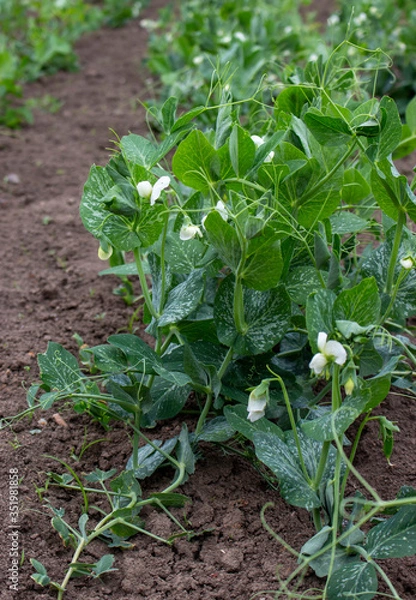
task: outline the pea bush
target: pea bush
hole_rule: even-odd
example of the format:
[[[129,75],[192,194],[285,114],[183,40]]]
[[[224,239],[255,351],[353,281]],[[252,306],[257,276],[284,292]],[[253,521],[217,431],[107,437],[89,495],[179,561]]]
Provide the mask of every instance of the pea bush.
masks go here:
[[[382,415],[382,404],[393,384],[414,393],[415,349],[405,323],[416,311],[416,245],[412,224],[416,219],[416,198],[406,176],[399,173],[394,159],[414,149],[409,137],[416,121],[415,103],[409,103],[403,125],[396,102],[388,96],[378,98],[367,91],[365,75],[373,73],[384,53],[362,49],[354,63],[351,43],[345,42],[308,62],[288,69],[285,81],[269,88],[270,104],[264,104],[264,92],[243,98],[234,92],[232,81],[219,89],[220,102],[207,102],[180,114],[175,96],[151,112],[161,134],[159,143],[133,133],[121,138],[107,166],[92,166],[79,209],[85,228],[98,240],[100,257],[111,262],[105,272],[140,281],[144,324],[154,343],[149,345],[136,333],[110,334],[107,344],[80,348],[79,360],[54,341],[38,359],[42,381],[29,389],[29,408],[48,408],[60,400],[72,401],[75,411],[88,413],[108,428],[113,420],[123,420],[132,430],[132,452],[123,472],[96,470],[82,480],[67,463],[65,475],[50,473],[50,482],[82,493],[84,508],[77,527],[68,522],[63,511],[53,508],[53,526],[74,553],[61,583],[51,581],[44,566],[32,558],[37,583],[54,586],[61,599],[72,575],[98,576],[113,569],[114,556],[108,553],[93,565],[80,562],[83,549],[98,536],[112,547],[128,547],[131,536],[141,532],[171,545],[176,536],[163,541],[147,530],[140,510],[147,505],[166,511],[178,527],[178,535],[192,535],[176,518],[172,507],[182,507],[187,498],[177,490],[196,469],[200,442],[218,443],[231,449],[238,442],[245,454],[275,483],[286,502],[309,512],[317,533],[300,549],[293,549],[273,531],[275,538],[298,559],[298,566],[286,580],[280,580],[274,596],[337,599],[376,596],[379,578],[386,583],[391,598],[400,598],[383,568],[383,560],[415,554],[416,490],[404,485],[393,499],[383,499],[353,466],[363,430],[370,420],[379,424],[386,464],[390,459],[397,425]],[[185,406],[197,414],[191,431],[184,422],[180,434],[166,440],[151,440],[145,431],[163,420],[180,419]],[[175,473],[167,488],[146,497],[139,483],[167,463]],[[105,494],[109,509],[94,527],[88,529],[90,492]],[[308,567],[323,579],[322,590],[296,591]],[[349,497],[350,478],[358,480],[361,491]]]

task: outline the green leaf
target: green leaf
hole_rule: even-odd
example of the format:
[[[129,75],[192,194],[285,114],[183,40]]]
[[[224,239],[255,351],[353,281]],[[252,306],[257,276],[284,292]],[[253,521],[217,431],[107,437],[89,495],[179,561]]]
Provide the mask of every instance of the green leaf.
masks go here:
[[[344,119],[338,117],[326,116],[317,109],[312,107],[308,111],[304,116],[304,120],[307,126],[320,144],[326,146],[335,146],[345,144],[351,139],[352,133],[349,126]]]
[[[127,360],[125,355],[119,348],[107,344],[103,344],[92,348],[88,348],[88,352],[92,354],[94,358],[94,365],[100,370],[107,373],[115,373],[127,371]]]
[[[165,242],[165,260],[177,274],[188,274],[200,266],[207,249],[206,245],[196,239],[182,241],[178,235],[170,235]]]
[[[187,279],[175,287],[170,291],[161,317],[158,323],[159,327],[170,324],[179,322],[195,310],[199,304],[204,291],[205,279],[203,270],[194,270],[187,278]]]
[[[162,232],[164,225],[166,210],[163,204],[157,204],[152,206],[150,204],[143,204],[142,207],[139,218],[135,226],[135,233],[139,239],[142,247],[147,248],[156,242]]]
[[[75,357],[58,343],[53,342],[49,342],[45,354],[38,354],[38,363],[40,371],[40,375],[43,382],[53,390],[68,390],[78,388],[81,381],[84,377],[80,370],[78,363]]]
[[[185,466],[186,473],[193,474],[195,470],[195,461],[196,461],[194,453],[190,444],[188,430],[185,422],[182,426],[181,432],[179,436],[179,446],[177,452],[177,457],[179,462]]]
[[[155,380],[151,390],[151,394],[153,402],[150,409],[144,415],[152,421],[156,420],[161,420],[171,418],[177,415],[183,408],[187,400],[191,390],[190,385],[178,385],[159,376]]]
[[[113,571],[118,570],[112,567],[115,557],[111,554],[107,554],[103,556],[100,559],[91,570],[91,575],[95,578],[100,577],[102,574]]]
[[[315,293],[313,293],[308,297],[306,305],[306,323],[310,345],[313,353],[318,352],[317,343],[319,333],[322,332],[329,334],[333,331],[333,322],[332,311],[336,296],[331,290],[321,289]]]
[[[140,239],[134,231],[132,222],[128,218],[121,216],[107,213],[107,216],[102,226],[102,231],[112,246],[118,250],[125,252],[130,251],[141,245]]]
[[[289,297],[283,285],[281,285],[266,292],[243,288],[244,314],[247,330],[245,334],[240,334],[236,329],[234,319],[234,276],[228,276],[221,284],[215,298],[214,307],[214,315],[219,340],[224,344],[229,346],[233,345],[236,352],[242,354],[258,354],[267,351],[280,341],[289,326],[291,311],[291,305]]]
[[[342,200],[347,204],[357,204],[369,196],[371,190],[369,185],[358,169],[352,168],[344,170],[342,190]],[[344,212],[340,215],[347,215],[356,216],[354,213]]]
[[[220,416],[212,419],[206,422],[201,432],[198,437],[198,441],[214,442],[215,443],[227,441],[234,436],[235,431],[234,427],[231,426],[228,421],[225,417]]]
[[[310,294],[319,290],[322,289],[322,284],[317,271],[314,267],[310,266],[292,267],[285,282],[286,284],[286,289],[292,301],[299,305],[306,305],[307,299]]]
[[[378,247],[367,257],[362,266],[362,273],[364,277],[374,277],[377,283],[380,293],[384,292],[386,284],[389,265],[393,246],[396,227],[392,227],[387,231],[385,242]],[[400,284],[390,316],[390,318],[399,322],[408,317],[412,317],[416,312],[416,270],[409,271],[405,279]],[[415,254],[416,248],[414,234],[405,228],[402,233],[402,238],[398,256],[398,261],[395,269],[394,278],[396,282],[401,269],[400,260],[409,254]]]
[[[281,276],[283,268],[283,261],[280,242],[277,238],[276,234],[271,228],[267,228],[262,231],[260,235],[249,240],[247,251],[247,257],[241,274],[243,283],[249,288],[261,291],[266,291],[277,286]]]
[[[97,467],[94,471],[89,474],[85,475],[85,480],[91,483],[102,482],[112,477],[116,474],[117,470],[118,469],[111,469],[107,471],[104,471],[98,468]]]
[[[31,577],[36,583],[44,587],[48,585],[51,581],[50,577],[47,575],[47,571],[43,564],[37,560],[31,557],[30,562],[36,571]]]
[[[134,475],[136,478],[141,480],[153,474],[157,469],[166,459],[164,455],[152,446],[148,444],[139,448],[137,456],[138,468],[134,470]],[[157,440],[152,440],[152,443],[159,448],[166,454],[170,455],[177,444],[178,437],[174,437],[164,442]],[[126,470],[130,471],[133,470],[133,455],[128,460],[126,466]]]
[[[79,517],[78,524],[79,529],[82,536],[85,541],[89,540],[88,539],[88,535],[86,529],[86,525],[89,519],[88,515],[84,513]]]
[[[139,372],[152,373],[155,366],[161,364],[160,357],[151,349],[149,345],[136,335],[130,334],[116,334],[109,336],[108,343],[117,348],[123,352],[127,359],[130,368]]]
[[[231,163],[235,172],[238,177],[243,177],[251,167],[253,164],[255,153],[255,145],[250,136],[246,131],[237,124],[234,127],[230,136],[230,147],[229,145]]]
[[[172,168],[176,177],[186,185],[200,191],[208,191],[211,183],[217,181],[219,175],[220,165],[219,158],[216,151],[201,131],[193,130],[179,146],[172,160]]]
[[[150,494],[149,498],[153,498],[158,501],[154,503],[157,505],[161,504],[166,507],[177,507],[179,508],[184,507],[187,502],[190,502],[190,499],[186,496],[182,494],[170,492],[165,493],[164,491],[160,493],[154,493]]]
[[[147,139],[142,136],[135,134],[131,134],[122,137],[120,144],[121,150],[126,162],[141,166],[149,170],[152,167],[156,164],[157,148]]]
[[[357,558],[335,570],[332,574],[327,585],[326,590],[328,600],[350,600],[357,597],[361,600],[372,600],[376,595],[378,586],[377,575],[375,568],[371,563],[361,561]]]
[[[172,128],[172,133],[187,125],[196,117],[206,110],[206,106],[198,106],[181,115],[176,121]]]
[[[397,147],[401,139],[401,134],[402,128],[401,121],[396,102],[391,98],[384,96],[380,102],[380,110],[382,114],[382,129],[380,134],[378,143],[377,160],[382,160],[388,157]]]
[[[105,168],[93,165],[90,170],[89,176],[84,186],[83,194],[80,206],[80,216],[85,228],[94,236],[98,238],[102,236],[102,227],[105,220],[109,213],[102,202],[109,190],[113,187],[114,183]]]
[[[70,532],[66,524],[60,516],[54,516],[51,521],[53,528],[57,531],[65,546],[70,543],[76,544],[76,540],[74,535]],[[46,575],[46,570],[45,573]]]
[[[230,426],[251,441],[255,440],[253,435],[257,432],[269,433],[280,438],[282,440],[284,440],[284,433],[278,426],[264,417],[263,417],[253,423],[247,420],[247,406],[243,405],[237,405],[232,407],[226,406],[224,409],[224,414],[226,419]]]
[[[319,497],[309,484],[304,475],[297,460],[288,447],[279,437],[272,434],[261,432],[256,432],[253,436],[255,447],[256,455],[265,465],[269,467],[279,480],[280,493],[287,502],[295,506],[303,507],[310,511],[314,508],[320,507],[321,503]]]
[[[381,302],[376,281],[374,277],[364,279],[357,285],[352,288],[344,290],[339,294],[334,303],[333,308],[333,319],[338,320],[354,321],[363,327],[369,326],[378,321],[380,313]]]
[[[368,224],[366,220],[359,217],[353,213],[346,211],[345,211],[331,215],[330,220],[332,232],[334,234],[342,235],[358,233],[362,231],[366,228]]]
[[[404,506],[393,516],[387,520],[372,528],[368,534],[365,549],[370,554],[373,559],[400,558],[416,554],[416,505]]]
[[[410,187],[406,176],[399,174],[393,162],[389,159],[377,162],[371,172],[371,185],[373,194],[381,209],[391,218],[396,221],[398,220],[399,211],[404,210],[410,217],[414,221],[416,221],[416,198]]]
[[[222,218],[218,211],[215,210],[210,212],[204,222],[207,237],[209,241],[214,247],[225,264],[235,271],[238,267],[241,259],[241,249],[236,230],[227,222]]]
[[[361,394],[347,397],[340,408],[333,412],[329,412],[323,416],[312,420],[303,422],[302,427],[303,432],[309,437],[317,441],[323,442],[335,439],[335,437],[342,438],[342,435],[348,428],[363,412],[369,400],[368,395],[361,392]]]

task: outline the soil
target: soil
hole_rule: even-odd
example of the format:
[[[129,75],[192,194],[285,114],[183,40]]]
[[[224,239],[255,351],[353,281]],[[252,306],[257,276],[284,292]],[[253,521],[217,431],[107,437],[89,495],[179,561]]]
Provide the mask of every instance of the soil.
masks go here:
[[[34,125],[16,132],[0,130],[0,232],[3,246],[0,273],[1,312],[0,377],[0,419],[18,413],[26,408],[26,390],[37,378],[36,356],[52,339],[77,354],[77,344],[72,335],[78,333],[89,346],[103,343],[110,334],[123,330],[134,311],[112,292],[118,281],[97,275],[104,265],[97,259],[97,243],[82,227],[77,208],[91,163],[106,164],[113,137],[110,127],[121,136],[131,131],[145,135],[148,129],[137,99],[146,97],[154,84],[142,64],[146,49],[146,33],[135,20],[120,30],[103,30],[86,36],[76,45],[82,69],[77,73],[60,73],[31,85],[30,94],[40,97],[48,93],[63,102],[58,114],[37,113]],[[98,579],[80,579],[70,582],[65,599],[113,600],[247,600],[258,592],[277,589],[276,571],[284,577],[295,567],[295,561],[261,525],[260,510],[267,501],[275,504],[267,513],[269,525],[298,550],[313,532],[307,512],[290,508],[253,468],[240,457],[206,446],[194,474],[180,490],[192,501],[174,514],[198,534],[189,541],[180,538],[170,547],[143,535],[134,537],[134,548],[127,550],[112,549],[117,570]],[[42,493],[47,471],[63,472],[63,467],[46,454],[68,462],[77,473],[87,473],[96,468],[123,470],[131,449],[127,432],[120,424],[107,432],[85,415],[78,415],[65,406],[54,409],[23,419],[1,433],[0,469],[2,486],[0,510],[3,552],[0,559],[0,599],[50,600],[57,594],[33,583],[30,557],[43,562],[52,578],[61,581],[72,554],[50,525],[51,513],[44,500],[65,509],[67,518],[76,525],[83,505],[79,495],[54,487]],[[383,414],[400,425],[391,467],[384,461],[376,427],[368,426],[356,464],[383,498],[393,498],[402,484],[416,486],[415,463],[415,401],[392,392],[382,407]],[[416,598],[415,558],[387,561],[387,570],[403,600]],[[9,589],[11,533],[19,528],[19,553],[24,552],[24,562],[19,568],[18,593]],[[19,517],[17,525],[12,523],[8,500],[10,468],[19,470]],[[158,536],[169,536],[176,528],[164,513],[148,512],[145,525]],[[99,541],[87,549],[81,560],[94,563],[109,549]],[[164,439],[180,431],[180,421],[158,426],[150,436]],[[172,474],[163,471],[145,485],[158,489]],[[106,438],[88,449],[78,462],[72,455],[81,453],[83,442]],[[165,2],[157,0],[139,18],[151,18]],[[321,582],[310,574],[302,587],[319,587]],[[265,591],[257,597],[269,600],[275,596]],[[39,425],[41,416],[47,423]]]

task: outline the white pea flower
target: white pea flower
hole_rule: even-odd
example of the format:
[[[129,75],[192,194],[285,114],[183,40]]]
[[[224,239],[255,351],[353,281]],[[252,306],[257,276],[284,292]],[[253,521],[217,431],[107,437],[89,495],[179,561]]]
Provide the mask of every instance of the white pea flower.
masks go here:
[[[333,14],[329,16],[327,20],[327,23],[329,27],[337,25],[340,21],[340,16],[339,18],[338,14]]]
[[[153,185],[148,181],[140,181],[136,187],[140,197],[147,199],[150,199],[150,204],[154,205],[159,198],[162,191],[170,185],[170,176],[161,176]]]
[[[204,60],[204,56],[200,55],[196,56],[195,56],[192,61],[194,65],[198,66],[198,65],[202,64]]]
[[[257,135],[252,135],[251,138],[255,145],[257,149],[266,142],[265,141],[262,137],[261,137]],[[274,156],[274,151],[271,151],[266,157],[264,160],[265,163],[270,162],[271,162]]]
[[[366,13],[362,12],[359,15],[353,19],[355,25],[360,26],[367,20],[367,16]]]
[[[180,233],[180,239],[184,241],[187,241],[193,239],[197,236],[202,237],[202,233],[199,226],[193,224],[193,223],[189,221],[185,223],[181,226]]]
[[[239,40],[239,41],[244,42],[247,40],[247,36],[242,32],[238,31],[234,33],[234,37]]]
[[[400,264],[404,269],[409,270],[413,268],[414,266],[414,261],[412,257],[410,256],[406,256],[408,257],[405,257],[400,260]]]
[[[288,25],[290,26],[285,26],[284,29],[284,33],[287,35],[291,34],[293,30],[292,26]]]
[[[263,380],[257,387],[252,390],[249,396],[248,404],[247,408],[248,414],[247,418],[250,422],[254,422],[258,420],[264,416],[266,407],[269,400],[269,380]]]
[[[347,357],[347,353],[342,344],[336,341],[327,341],[327,334],[321,331],[318,335],[317,345],[320,352],[314,355],[308,366],[313,370],[316,375],[320,375],[324,370],[328,363],[333,362],[339,365],[343,365],[346,361]]]

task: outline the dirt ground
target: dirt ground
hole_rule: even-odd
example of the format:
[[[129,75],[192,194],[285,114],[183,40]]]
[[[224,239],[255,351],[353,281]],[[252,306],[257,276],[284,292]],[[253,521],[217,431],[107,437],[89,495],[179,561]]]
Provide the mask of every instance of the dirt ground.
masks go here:
[[[75,332],[90,346],[104,342],[110,334],[124,330],[133,310],[111,292],[118,282],[114,278],[97,276],[104,264],[97,258],[97,243],[83,228],[77,210],[90,165],[107,163],[112,136],[109,127],[121,136],[129,132],[147,134],[143,111],[137,108],[137,99],[148,95],[153,83],[142,65],[146,47],[146,33],[135,20],[122,29],[92,33],[77,44],[82,69],[77,73],[60,73],[31,85],[31,92],[38,97],[48,93],[63,102],[58,114],[36,113],[35,125],[15,132],[0,130],[0,231],[2,247],[0,266],[0,419],[26,409],[26,390],[37,378],[36,354],[45,351],[48,340],[57,341],[76,354]],[[72,580],[64,599],[113,600],[249,600],[257,591],[277,589],[276,569],[283,576],[288,575],[296,563],[265,530],[260,521],[260,509],[271,500],[275,506],[267,512],[270,525],[298,550],[313,532],[307,512],[289,507],[244,460],[207,446],[194,474],[181,489],[192,501],[176,514],[199,534],[190,541],[178,540],[171,548],[144,536],[135,536],[133,550],[114,550],[116,571],[97,579]],[[0,570],[0,599],[51,600],[57,595],[33,583],[30,557],[43,562],[52,578],[61,581],[71,555],[50,525],[51,513],[39,497],[48,471],[64,472],[61,466],[45,454],[67,461],[80,475],[96,468],[122,470],[132,449],[126,431],[121,425],[107,432],[84,415],[78,416],[65,406],[59,411],[68,426],[63,426],[52,416],[56,409],[20,421],[1,433],[0,474],[1,487],[0,516],[2,527]],[[392,392],[380,410],[390,419],[398,421],[400,431],[390,467],[383,460],[377,428],[369,426],[365,431],[357,465],[383,498],[393,498],[402,484],[416,486],[415,461],[416,448],[414,400]],[[416,561],[411,559],[389,561],[387,569],[403,600],[416,599]],[[52,487],[44,496],[55,506],[65,508],[67,516],[75,525],[81,513],[80,496]],[[10,531],[19,531],[19,553],[24,552],[24,560],[19,569],[19,592],[8,590]],[[12,524],[10,516],[8,478],[10,469],[19,470],[19,523]],[[163,513],[149,512],[146,523],[151,531],[164,537],[173,532],[173,525]],[[91,545],[81,560],[95,563],[108,549],[100,541]],[[180,430],[179,420],[151,431],[153,438],[168,437]],[[78,463],[70,454],[80,452],[84,439],[88,442],[100,438],[107,439],[89,448]],[[156,0],[140,17],[150,19],[165,2]],[[164,471],[148,484],[157,488],[171,475]],[[319,586],[319,580],[308,574],[305,586]],[[269,600],[274,596],[266,591],[257,597]],[[40,417],[47,419],[43,429],[37,424]],[[320,8],[327,17],[327,3]]]

